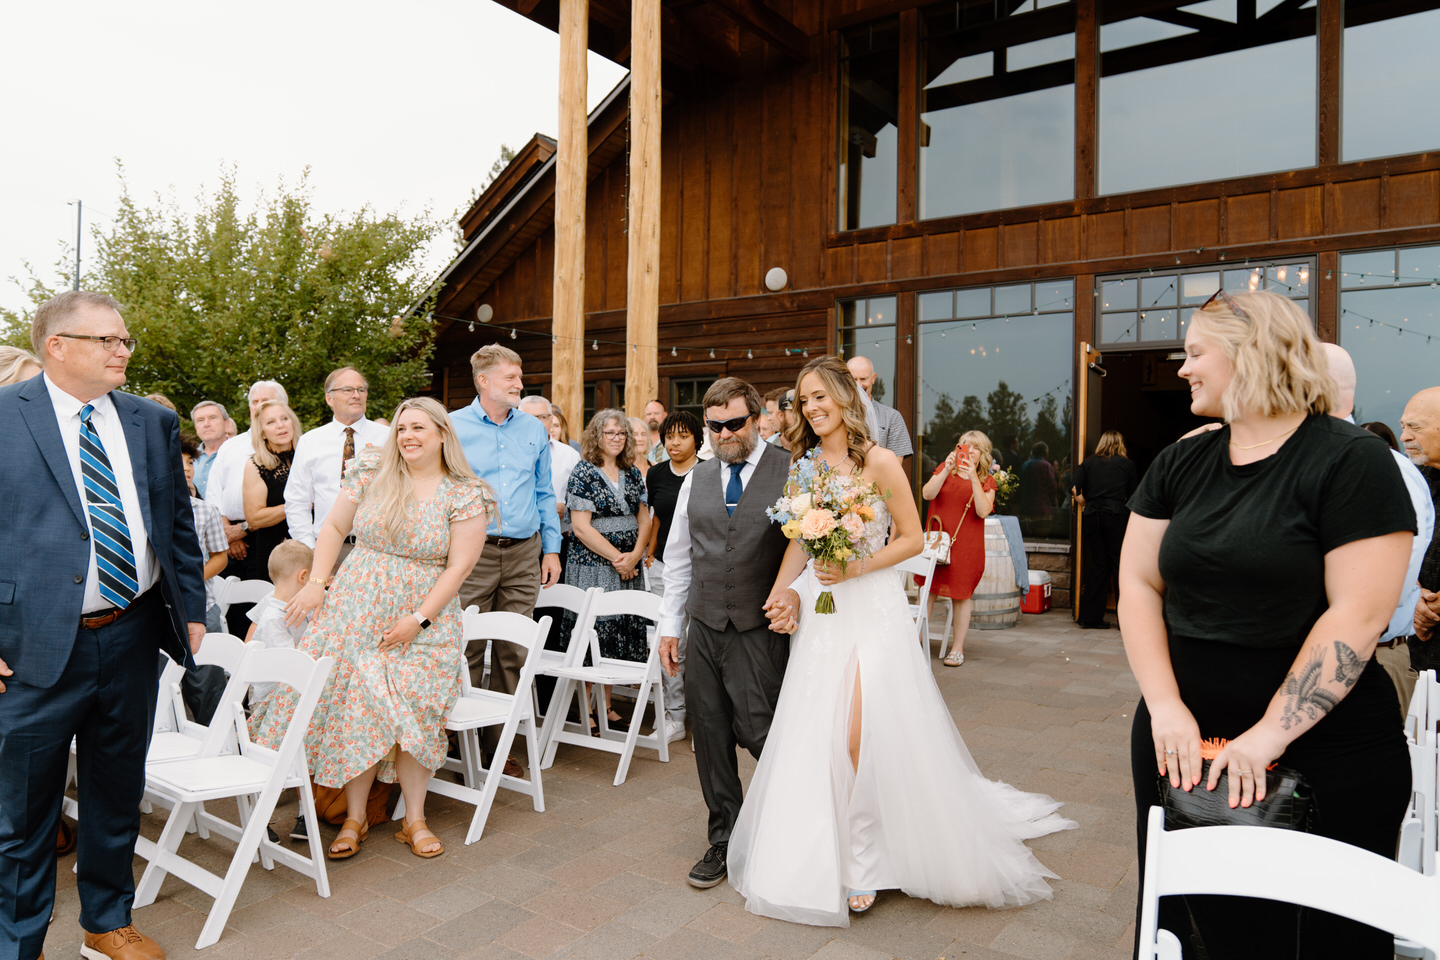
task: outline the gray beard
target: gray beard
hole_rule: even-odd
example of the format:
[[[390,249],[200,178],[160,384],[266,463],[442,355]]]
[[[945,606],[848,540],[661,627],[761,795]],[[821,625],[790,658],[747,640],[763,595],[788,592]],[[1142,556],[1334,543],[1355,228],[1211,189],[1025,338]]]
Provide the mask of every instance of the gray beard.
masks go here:
[[[724,452],[718,437],[712,435],[712,446],[718,459],[727,464],[741,463],[747,460],[758,444],[758,425],[742,434],[736,435],[735,439],[739,441],[739,446],[733,455]]]

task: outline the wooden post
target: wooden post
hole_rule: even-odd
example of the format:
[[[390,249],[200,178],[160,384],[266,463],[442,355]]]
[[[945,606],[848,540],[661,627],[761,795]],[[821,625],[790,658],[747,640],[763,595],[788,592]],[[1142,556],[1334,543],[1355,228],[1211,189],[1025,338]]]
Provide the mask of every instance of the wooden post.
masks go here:
[[[588,0],[560,0],[559,132],[555,172],[555,258],[553,274],[553,332],[556,339],[552,347],[553,402],[559,406],[575,434],[582,430],[584,369],[583,353],[586,228],[585,218],[588,156],[587,98]]]
[[[632,0],[630,137],[631,141],[628,229],[627,334],[625,392],[627,415],[642,416],[645,404],[658,396],[658,322],[661,182],[661,95],[660,0]]]

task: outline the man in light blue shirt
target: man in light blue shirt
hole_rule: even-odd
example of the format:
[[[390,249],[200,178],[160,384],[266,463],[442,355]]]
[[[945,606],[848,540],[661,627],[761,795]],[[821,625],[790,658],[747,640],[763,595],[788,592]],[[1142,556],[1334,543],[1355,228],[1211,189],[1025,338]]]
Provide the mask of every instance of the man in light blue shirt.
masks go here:
[[[471,360],[478,395],[471,405],[450,415],[471,469],[491,486],[498,500],[499,521],[489,527],[482,555],[459,591],[461,607],[476,605],[481,612],[504,611],[532,616],[540,587],[559,582],[560,525],[552,483],[549,433],[537,418],[517,412],[523,386],[519,354],[496,343],[477,350]],[[489,689],[514,694],[523,661],[523,647],[495,640]],[[473,684],[479,687],[483,671],[484,641],[474,641],[466,652]],[[507,760],[506,773],[515,777],[520,765]],[[487,737],[487,748],[493,749],[494,737]]]

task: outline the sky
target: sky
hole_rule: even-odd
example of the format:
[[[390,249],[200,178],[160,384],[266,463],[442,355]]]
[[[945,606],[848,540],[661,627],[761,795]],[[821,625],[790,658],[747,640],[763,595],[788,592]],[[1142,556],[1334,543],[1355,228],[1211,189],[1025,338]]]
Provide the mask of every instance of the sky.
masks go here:
[[[26,261],[51,285],[59,283],[58,259],[73,258],[77,198],[83,202],[82,260],[93,247],[90,228],[109,224],[120,193],[117,159],[136,202],[154,207],[157,194],[194,210],[193,197],[214,190],[224,170],[233,168],[242,197],[255,197],[297,182],[308,166],[311,199],[316,213],[354,212],[368,204],[379,213],[417,214],[427,209],[448,223],[481,186],[503,143],[518,150],[535,132],[556,135],[559,57],[557,35],[488,0],[239,2],[136,0],[120,3],[76,2],[7,4],[0,16],[0,115],[6,128],[0,160],[0,308],[28,308]],[[592,109],[624,76],[622,68],[592,54],[589,59],[589,105]],[[454,249],[448,229],[437,241],[430,258],[437,274]]]

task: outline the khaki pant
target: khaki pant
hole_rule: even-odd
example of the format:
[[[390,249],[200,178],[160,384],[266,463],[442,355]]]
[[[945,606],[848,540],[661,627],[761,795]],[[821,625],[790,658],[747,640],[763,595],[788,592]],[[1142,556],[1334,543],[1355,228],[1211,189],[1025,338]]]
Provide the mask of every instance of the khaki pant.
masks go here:
[[[1392,647],[1376,647],[1375,658],[1389,675],[1397,690],[1402,718],[1405,716],[1418,678],[1417,672],[1411,668],[1409,652],[1405,644],[1398,644]]]
[[[480,558],[459,589],[460,607],[477,606],[480,612],[506,611],[532,618],[540,587],[541,540],[539,532],[528,539],[508,546],[486,543]],[[496,640],[492,643],[491,670],[488,689],[513,695],[517,686],[524,658],[524,648],[509,642]],[[473,686],[480,688],[484,666],[485,639],[469,643],[466,656]],[[493,750],[499,734],[498,727],[488,727],[482,738],[487,751]]]

